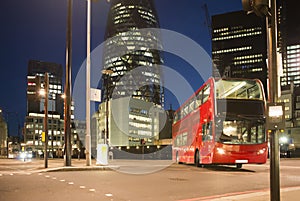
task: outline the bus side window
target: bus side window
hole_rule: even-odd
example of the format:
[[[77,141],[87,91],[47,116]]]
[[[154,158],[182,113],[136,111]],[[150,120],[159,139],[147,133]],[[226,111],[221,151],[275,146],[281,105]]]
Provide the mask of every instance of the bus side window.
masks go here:
[[[212,140],[212,135],[211,122],[207,123],[206,123],[202,125],[202,140],[204,141],[208,141]]]
[[[196,107],[199,107],[202,103],[202,91],[201,91],[197,94],[196,101]]]
[[[195,107],[195,101],[196,100],[192,99],[189,105],[189,112],[190,112],[194,111]]]
[[[203,95],[203,103],[207,101],[209,97],[210,93],[210,86],[208,85],[204,88]]]

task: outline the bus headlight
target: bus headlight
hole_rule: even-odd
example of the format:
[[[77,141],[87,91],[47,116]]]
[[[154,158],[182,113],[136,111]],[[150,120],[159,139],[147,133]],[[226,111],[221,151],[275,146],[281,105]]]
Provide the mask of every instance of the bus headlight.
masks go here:
[[[222,148],[217,148],[217,153],[221,155],[224,155],[225,154],[225,150]]]
[[[260,155],[265,153],[266,149],[264,148],[262,149],[260,149],[257,153],[257,155]]]

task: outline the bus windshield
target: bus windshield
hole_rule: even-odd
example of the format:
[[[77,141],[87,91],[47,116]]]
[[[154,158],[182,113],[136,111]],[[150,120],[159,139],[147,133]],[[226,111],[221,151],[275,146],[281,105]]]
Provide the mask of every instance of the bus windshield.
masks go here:
[[[264,124],[264,120],[255,119],[257,120],[248,119],[244,119],[240,118],[237,120],[227,119],[227,118],[224,120],[220,120],[222,119],[217,120],[216,129],[219,136],[217,136],[217,140],[225,144],[257,144],[264,143],[266,140]]]
[[[263,94],[261,88],[259,84],[260,83],[255,80],[233,80],[219,79],[221,80],[216,80],[215,85],[216,83],[216,98],[219,99],[248,99],[263,100]]]

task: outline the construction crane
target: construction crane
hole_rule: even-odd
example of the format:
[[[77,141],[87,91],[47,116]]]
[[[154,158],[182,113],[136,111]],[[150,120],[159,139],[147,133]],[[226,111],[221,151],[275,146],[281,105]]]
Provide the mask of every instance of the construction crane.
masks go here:
[[[212,30],[211,21],[211,17],[210,17],[207,5],[204,1],[202,7],[203,11],[204,10],[206,22],[205,22],[208,28],[208,31],[211,38],[212,36]]]

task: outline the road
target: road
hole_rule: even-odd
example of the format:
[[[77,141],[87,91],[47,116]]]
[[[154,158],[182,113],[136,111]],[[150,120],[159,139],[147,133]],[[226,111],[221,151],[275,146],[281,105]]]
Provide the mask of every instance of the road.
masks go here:
[[[15,168],[6,169],[0,163],[0,201],[14,201],[23,200],[37,201],[70,200],[75,201],[79,200],[96,201],[107,200],[120,201],[161,200],[165,201],[172,200],[207,200],[228,195],[242,194],[246,192],[255,192],[268,191],[269,187],[269,164],[259,165],[244,165],[242,169],[236,169],[235,167],[219,166],[210,166],[202,168],[198,168],[190,165],[172,164],[163,168],[159,168],[151,173],[143,172],[138,172],[138,174],[132,174],[132,168],[137,168],[138,164],[144,167],[149,166],[146,161],[138,161],[131,165],[119,163],[120,167],[113,170],[79,171],[41,172],[29,165],[27,170],[25,164],[18,172]],[[300,159],[281,159],[280,164],[281,184],[281,188],[300,186]]]

